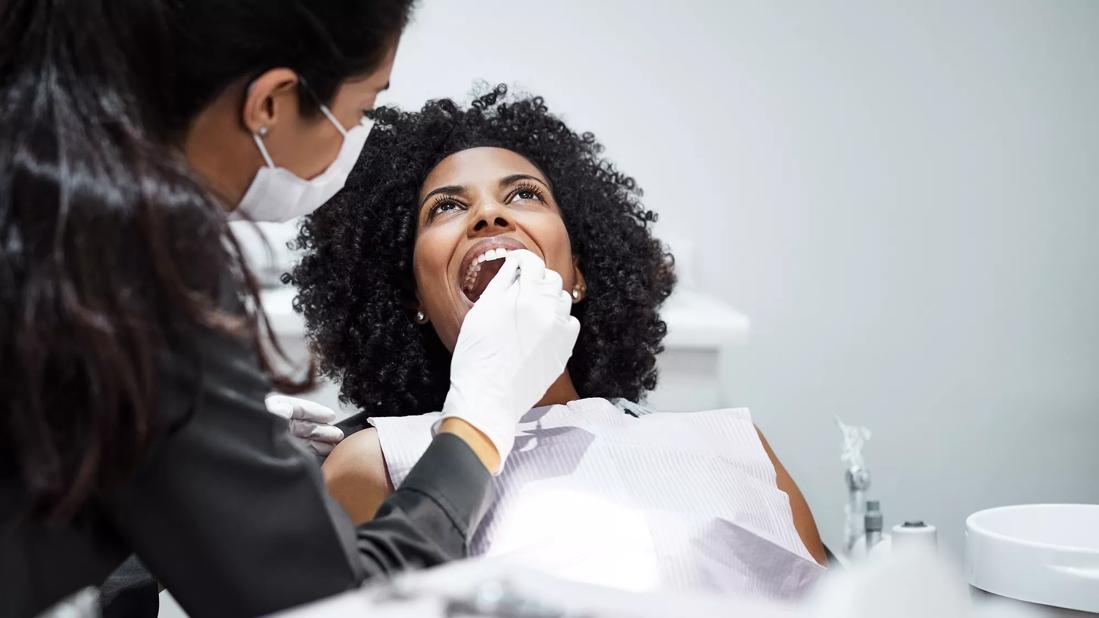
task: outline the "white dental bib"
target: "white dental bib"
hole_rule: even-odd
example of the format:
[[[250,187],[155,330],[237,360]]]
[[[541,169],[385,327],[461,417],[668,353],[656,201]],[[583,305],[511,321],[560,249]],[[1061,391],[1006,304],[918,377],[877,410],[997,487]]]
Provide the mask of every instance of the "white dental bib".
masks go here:
[[[606,399],[586,399],[532,410],[521,421],[514,448],[501,475],[494,479],[496,501],[472,539],[471,556],[496,556],[564,578],[638,591],[717,591],[785,599],[799,598],[825,570],[812,559],[794,527],[788,496],[777,488],[775,470],[762,446],[747,408],[690,413],[645,414],[635,418]],[[431,426],[440,416],[439,412],[412,417],[374,418],[390,479],[398,486],[431,442]]]

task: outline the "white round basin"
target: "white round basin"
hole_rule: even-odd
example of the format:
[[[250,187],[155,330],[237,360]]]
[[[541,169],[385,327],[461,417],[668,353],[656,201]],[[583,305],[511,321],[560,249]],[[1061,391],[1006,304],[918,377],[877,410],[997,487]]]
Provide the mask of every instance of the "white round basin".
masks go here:
[[[998,595],[1028,602],[1090,612],[1099,612],[1099,505],[1069,504],[1007,506],[980,511],[969,516],[966,522],[965,570],[969,583],[976,588]]]

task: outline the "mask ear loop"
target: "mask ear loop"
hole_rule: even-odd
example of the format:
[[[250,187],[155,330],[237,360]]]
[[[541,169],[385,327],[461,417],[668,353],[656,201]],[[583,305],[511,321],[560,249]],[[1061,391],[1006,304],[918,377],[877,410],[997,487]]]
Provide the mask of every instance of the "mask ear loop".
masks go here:
[[[326,117],[337,129],[345,139],[347,136],[347,131],[327,106],[319,98],[309,85],[304,76],[299,73],[298,75],[299,83],[304,90],[309,93],[311,97],[318,106],[320,110]]]
[[[271,168],[275,168],[273,161],[268,152],[264,144],[261,136],[266,135],[267,129],[266,127],[261,127],[260,131],[252,134],[252,136],[267,166]]]
[[[318,104],[321,111],[332,123],[338,130],[345,139],[347,136],[347,131],[336,118],[327,106],[323,104]]]

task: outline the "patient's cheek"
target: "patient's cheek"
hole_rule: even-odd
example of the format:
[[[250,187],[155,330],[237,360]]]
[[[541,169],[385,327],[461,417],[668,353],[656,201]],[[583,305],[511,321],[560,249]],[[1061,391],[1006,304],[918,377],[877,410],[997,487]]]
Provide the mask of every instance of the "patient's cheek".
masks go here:
[[[547,266],[558,273],[562,278],[563,290],[570,291],[575,283],[574,263],[571,242],[563,222],[559,218],[556,223],[557,228],[550,237],[554,240],[550,241],[551,246],[545,247],[547,256],[550,256]]]
[[[468,310],[454,298],[449,289],[450,285],[446,277],[446,263],[436,256],[436,248],[422,238],[417,243],[414,255],[413,267],[418,297],[429,322],[419,328],[430,328],[435,332],[439,339],[448,350],[453,351],[460,327]]]

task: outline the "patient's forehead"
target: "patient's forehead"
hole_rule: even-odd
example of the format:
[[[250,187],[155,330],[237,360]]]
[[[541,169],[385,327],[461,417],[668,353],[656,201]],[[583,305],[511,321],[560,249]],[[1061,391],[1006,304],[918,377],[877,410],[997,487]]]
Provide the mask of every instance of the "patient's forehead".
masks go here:
[[[429,192],[443,186],[465,186],[469,187],[494,186],[503,178],[517,174],[524,174],[533,176],[549,186],[548,180],[540,169],[525,157],[508,149],[496,147],[477,147],[460,151],[448,156],[438,163],[429,173],[422,184],[420,192],[421,198]]]

